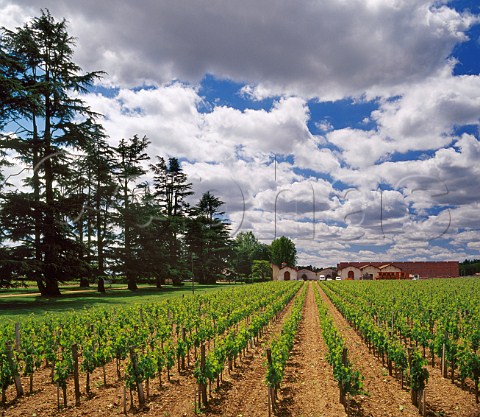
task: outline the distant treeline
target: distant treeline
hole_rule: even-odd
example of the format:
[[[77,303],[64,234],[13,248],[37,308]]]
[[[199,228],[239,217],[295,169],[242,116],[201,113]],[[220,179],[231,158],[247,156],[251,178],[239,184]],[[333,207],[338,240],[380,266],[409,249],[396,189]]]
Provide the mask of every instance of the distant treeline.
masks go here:
[[[462,276],[475,275],[475,273],[480,273],[480,259],[466,259],[464,262],[460,263],[460,275]]]

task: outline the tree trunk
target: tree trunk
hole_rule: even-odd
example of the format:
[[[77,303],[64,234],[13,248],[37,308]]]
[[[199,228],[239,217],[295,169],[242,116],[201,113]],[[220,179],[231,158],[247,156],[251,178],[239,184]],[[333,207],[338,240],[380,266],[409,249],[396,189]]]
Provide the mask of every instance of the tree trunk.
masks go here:
[[[44,147],[45,151],[44,162],[43,161],[44,171],[46,206],[46,212],[44,225],[45,249],[45,295],[54,296],[60,295],[58,284],[58,264],[55,217],[56,217],[55,200],[53,187],[54,177],[52,162],[53,154],[51,147],[51,105],[50,98],[47,93],[45,100],[45,106],[46,110],[45,119]],[[47,68],[45,79],[47,84],[49,83],[49,72]]]
[[[478,405],[479,401],[479,377],[477,376],[474,377],[475,389],[475,396],[476,402]]]
[[[94,216],[90,208],[92,203],[92,183],[88,180],[88,186],[87,203],[89,208],[87,212],[87,244],[85,260],[88,266],[87,272],[86,283],[87,283],[86,287],[88,287],[92,277],[92,270],[90,266],[92,265],[92,238],[94,230],[93,224]],[[94,174],[88,169],[88,175],[91,176]]]
[[[35,257],[37,264],[34,272],[36,279],[39,291],[42,295],[46,295],[45,292],[46,291],[44,283],[42,279],[42,273],[39,269],[39,267],[42,263],[41,232],[41,214],[39,204],[40,206],[40,186],[39,171],[40,167],[38,166],[39,162],[39,154],[40,142],[38,137],[38,133],[35,113],[32,118],[33,128],[33,183],[34,205],[34,235]]]
[[[61,295],[58,285],[58,282],[56,277],[55,274],[54,266],[50,265],[49,266],[46,270],[46,274],[48,274],[45,280],[45,289],[43,294],[41,295],[48,296],[57,296]]]
[[[134,291],[138,289],[136,282],[135,275],[132,270],[131,265],[131,258],[132,254],[131,245],[132,247],[131,238],[131,230],[130,225],[128,220],[130,203],[129,201],[128,188],[128,181],[127,177],[124,181],[124,200],[125,204],[124,223],[124,238],[125,260],[125,271],[128,287],[129,290]]]
[[[101,185],[100,180],[100,173],[98,168],[97,173],[97,187],[95,200],[96,218],[96,224],[97,246],[97,277],[104,275],[104,263],[103,244],[104,232],[102,227],[101,202],[101,198],[100,189]]]
[[[87,372],[86,377],[86,394],[89,395],[91,391],[90,388],[90,374],[91,373]]]
[[[38,277],[37,280],[37,286],[42,296],[46,296],[47,295],[45,286],[44,281],[41,277]]]
[[[79,251],[78,256],[80,260],[86,262],[89,266],[91,262],[87,259],[85,259],[85,253],[83,245],[84,239],[84,213],[80,213],[78,217],[76,227],[77,225],[78,235]],[[81,276],[79,286],[82,288],[89,287],[89,281],[87,277]],[[83,188],[83,183],[79,183],[79,188]],[[79,194],[82,192],[80,190]],[[81,198],[81,195],[78,196]]]
[[[99,276],[98,279],[98,286],[97,291],[101,293],[106,293],[105,289],[105,285],[104,280],[102,276]]]
[[[67,408],[68,404],[67,403],[67,389],[66,384],[63,384],[62,386],[63,398],[64,408]]]

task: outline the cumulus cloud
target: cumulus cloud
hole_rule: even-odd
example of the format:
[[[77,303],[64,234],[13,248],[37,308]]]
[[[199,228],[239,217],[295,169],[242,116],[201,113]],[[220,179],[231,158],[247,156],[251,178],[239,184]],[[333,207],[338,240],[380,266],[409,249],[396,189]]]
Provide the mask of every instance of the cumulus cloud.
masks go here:
[[[308,110],[304,100],[297,98],[280,98],[269,111],[247,109],[243,111],[227,106],[214,107],[211,112],[203,113],[198,109],[202,100],[195,88],[179,83],[173,83],[153,89],[144,89],[138,90],[122,89],[112,98],[97,94],[89,94],[84,97],[89,105],[104,116],[103,123],[113,141],[132,136],[140,132],[150,138],[152,142],[151,153],[181,156],[190,160],[216,162],[233,161],[237,159],[257,160],[276,154],[293,154],[297,144],[301,145],[312,138],[307,126]]]
[[[295,166],[300,169],[306,169],[314,171],[318,173],[323,173],[327,174],[339,170],[340,164],[338,157],[331,149],[325,148],[325,142],[317,137],[312,137],[305,141],[296,145],[294,150]]]
[[[140,4],[124,0],[106,1],[59,2],[52,0],[17,0],[15,4],[29,11],[47,7],[57,16],[66,17],[79,40],[78,59],[85,68],[106,70],[109,74],[108,81],[115,84],[135,86],[146,83],[159,84],[175,79],[197,82],[207,73],[244,82],[257,87],[249,92],[263,96],[270,94],[298,94],[303,96],[333,99],[364,94],[367,90],[377,95],[423,78],[440,70],[455,44],[466,40],[465,32],[477,21],[470,13],[460,13],[444,4],[424,0],[376,2],[328,0],[320,3],[308,2],[264,0],[260,2],[251,0],[240,3],[200,1],[193,6],[188,0],[145,1]],[[3,15],[14,2],[3,0]]]
[[[5,27],[12,30],[17,27],[23,26],[24,23],[32,16],[29,11],[31,9],[22,7],[14,3],[6,2],[2,0],[0,3],[0,27]]]
[[[455,126],[478,124],[480,120],[479,110],[480,106],[480,76],[452,76],[450,68],[446,69],[436,76],[430,77],[419,83],[411,85],[401,98],[384,102],[379,110],[373,112],[372,117],[376,122],[382,135],[386,139],[394,139],[394,143],[390,145],[391,152],[403,152],[419,150],[437,149],[447,145],[452,141],[452,131]]]

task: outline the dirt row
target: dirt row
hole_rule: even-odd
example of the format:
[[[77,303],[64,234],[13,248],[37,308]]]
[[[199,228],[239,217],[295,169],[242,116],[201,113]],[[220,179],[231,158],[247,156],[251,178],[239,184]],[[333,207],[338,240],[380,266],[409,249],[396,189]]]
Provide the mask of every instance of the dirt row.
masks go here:
[[[327,304],[336,324],[344,338],[352,360],[365,377],[364,386],[369,395],[363,398],[361,403],[362,415],[382,416],[409,415],[419,415],[418,410],[411,405],[410,394],[406,389],[402,390],[398,381],[388,375],[388,370],[383,367],[381,361],[368,352],[366,345],[331,302],[322,290],[321,295]],[[480,417],[480,406],[475,403],[475,396],[442,377],[439,370],[428,367],[430,375],[427,385],[426,392],[427,416]]]
[[[330,417],[342,417],[347,415],[339,400],[339,388],[333,376],[332,368],[327,361],[328,349],[323,340],[321,333],[320,321],[313,291],[313,284],[309,284],[303,315],[303,319],[300,325],[292,352],[285,371],[284,381],[280,391],[279,416]]]
[[[418,409],[412,405],[409,392],[405,390],[401,390],[399,383],[392,377],[388,376],[388,370],[383,367],[373,355],[369,353],[368,349],[361,339],[355,332],[331,302],[323,291],[320,288],[320,293],[329,310],[335,325],[342,336],[348,351],[348,356],[354,368],[359,370],[364,378],[363,384],[366,395],[357,396],[356,410],[353,415],[378,417],[391,416],[404,416],[417,417],[419,414]]]

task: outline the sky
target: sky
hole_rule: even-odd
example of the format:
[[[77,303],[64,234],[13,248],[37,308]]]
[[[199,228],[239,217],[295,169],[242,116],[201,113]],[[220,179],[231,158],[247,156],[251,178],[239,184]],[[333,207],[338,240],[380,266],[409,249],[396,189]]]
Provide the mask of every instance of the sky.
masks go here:
[[[194,186],[195,199],[208,190],[223,200],[231,225],[231,235],[250,230],[265,244],[284,234],[296,243],[299,264],[326,267],[341,261],[435,261],[480,258],[480,135],[480,5],[477,0],[439,1],[413,0],[257,0],[231,1],[209,0],[101,0],[64,1],[56,0],[0,0],[0,26],[14,29],[47,7],[56,19],[66,18],[70,32],[76,39],[75,61],[86,71],[106,71],[105,77],[83,98],[93,109],[103,115],[102,122],[113,145],[136,134],[150,138],[150,156],[178,157]]]

